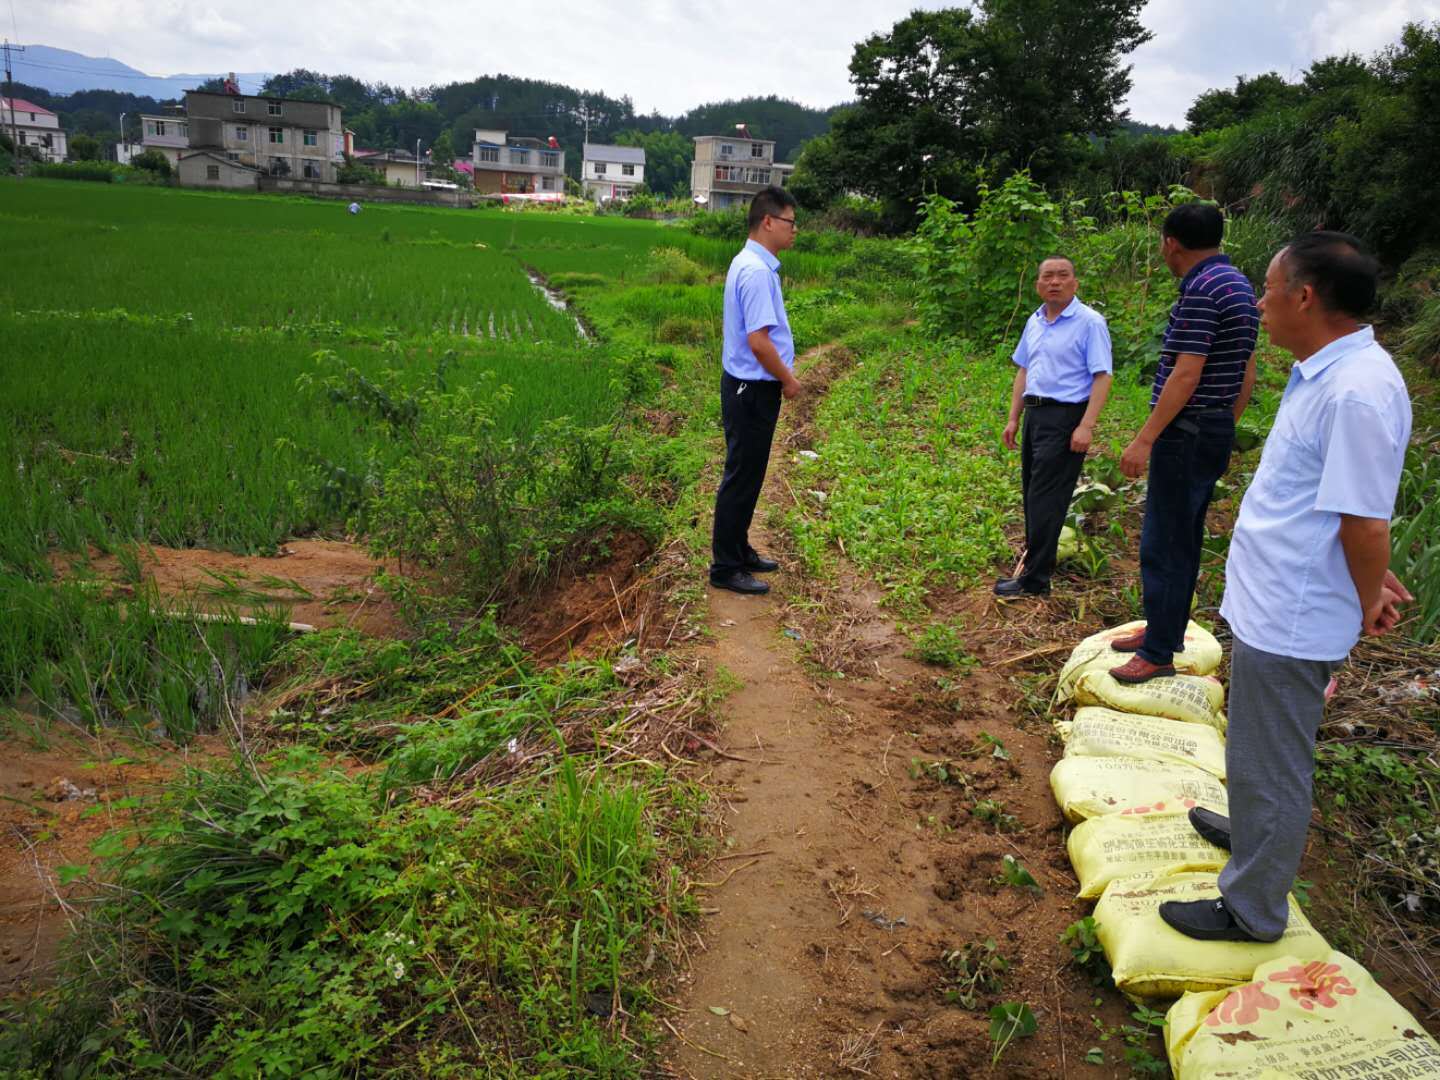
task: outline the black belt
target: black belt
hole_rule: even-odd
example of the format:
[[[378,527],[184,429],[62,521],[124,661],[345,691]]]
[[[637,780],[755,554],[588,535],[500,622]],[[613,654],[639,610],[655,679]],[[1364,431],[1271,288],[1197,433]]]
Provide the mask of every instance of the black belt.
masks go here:
[[[1022,400],[1025,407],[1053,406],[1062,406],[1066,407],[1083,406],[1088,404],[1088,399],[1077,402],[1070,402],[1034,395],[1024,395]]]

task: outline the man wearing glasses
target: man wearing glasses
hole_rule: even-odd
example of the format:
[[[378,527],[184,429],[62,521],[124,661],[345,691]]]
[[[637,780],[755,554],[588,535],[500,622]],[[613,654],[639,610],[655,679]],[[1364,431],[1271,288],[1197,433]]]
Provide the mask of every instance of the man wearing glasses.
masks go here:
[[[749,238],[728,269],[724,293],[721,411],[727,449],[724,471],[716,496],[710,575],[711,585],[744,594],[765,594],[770,586],[753,575],[778,570],[778,564],[757,552],[749,542],[748,532],[766,474],[773,435],[783,399],[795,399],[803,389],[793,374],[794,346],[781,291],[778,254],[794,245],[797,201],[789,192],[771,185],[755,195],[748,213]]]

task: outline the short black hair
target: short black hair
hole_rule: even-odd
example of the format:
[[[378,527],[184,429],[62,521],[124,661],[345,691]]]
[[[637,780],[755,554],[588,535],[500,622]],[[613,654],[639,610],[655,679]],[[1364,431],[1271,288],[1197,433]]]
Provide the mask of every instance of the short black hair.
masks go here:
[[[784,209],[796,209],[798,205],[795,197],[789,192],[778,186],[770,185],[758,192],[753,198],[748,212],[747,223],[748,229],[752,232],[760,227],[766,215],[779,217]]]
[[[1078,274],[1078,269],[1073,259],[1063,254],[1055,253],[1045,256],[1037,265],[1037,275],[1043,267],[1045,263],[1052,261],[1064,261],[1069,265],[1073,273]]]
[[[1365,251],[1358,238],[1342,232],[1319,230],[1298,235],[1282,250],[1282,262],[1287,282],[1292,289],[1309,284],[1326,309],[1358,318],[1366,315],[1375,302],[1378,289],[1379,262]]]
[[[1191,202],[1175,207],[1166,217],[1162,226],[1162,236],[1173,238],[1184,248],[1191,251],[1217,249],[1222,242],[1224,230],[1224,217],[1219,207],[1211,203]]]

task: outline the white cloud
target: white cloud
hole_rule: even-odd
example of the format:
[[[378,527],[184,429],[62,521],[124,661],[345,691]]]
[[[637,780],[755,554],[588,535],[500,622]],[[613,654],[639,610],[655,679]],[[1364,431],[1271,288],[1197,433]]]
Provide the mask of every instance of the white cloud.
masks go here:
[[[1363,6],[1342,0],[1326,0],[1312,16],[1307,33],[1307,45],[1312,56],[1319,57],[1350,52],[1368,55],[1396,41],[1403,26],[1408,23],[1440,20],[1440,0],[1375,0]]]

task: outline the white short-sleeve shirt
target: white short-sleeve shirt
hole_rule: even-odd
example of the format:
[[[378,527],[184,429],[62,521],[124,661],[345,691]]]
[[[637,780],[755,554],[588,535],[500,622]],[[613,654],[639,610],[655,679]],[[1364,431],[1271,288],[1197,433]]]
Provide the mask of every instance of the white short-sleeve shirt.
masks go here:
[[[1403,378],[1387,352],[1375,340],[1372,328],[1366,327],[1335,341],[1294,367],[1256,473],[1244,498],[1229,549],[1222,613],[1238,639],[1257,649],[1299,659],[1336,661],[1345,658],[1360,636],[1363,615],[1339,535],[1341,514],[1388,520],[1393,511],[1412,425],[1411,405]]]

